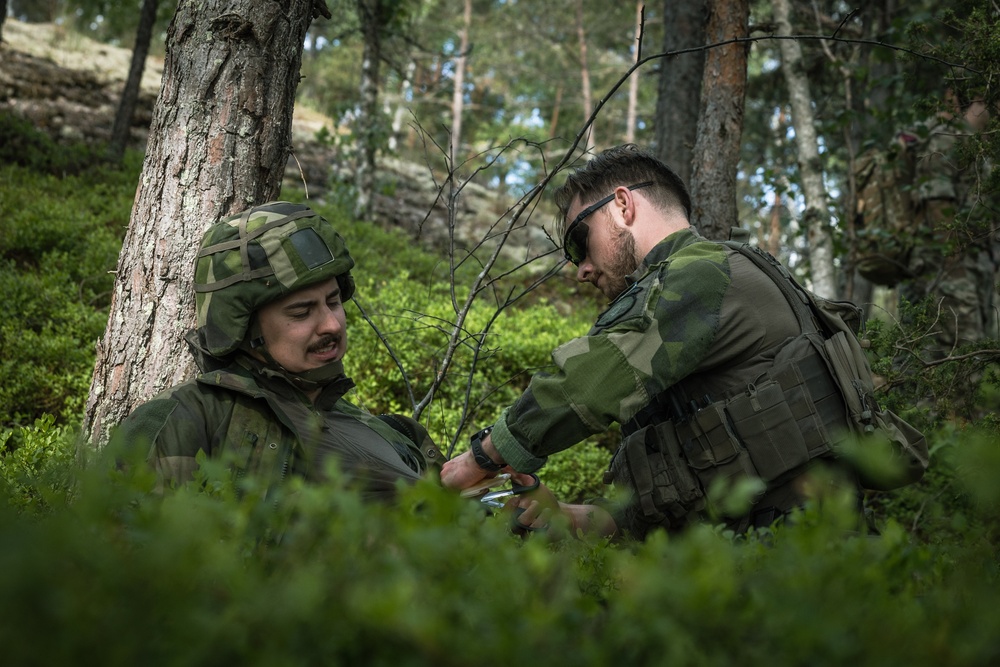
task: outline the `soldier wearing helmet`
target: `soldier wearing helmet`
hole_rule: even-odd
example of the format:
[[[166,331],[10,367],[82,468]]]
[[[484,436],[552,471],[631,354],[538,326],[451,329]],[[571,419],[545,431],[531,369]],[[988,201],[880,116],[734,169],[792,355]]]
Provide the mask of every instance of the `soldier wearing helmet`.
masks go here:
[[[260,474],[272,485],[290,472],[315,481],[324,479],[330,455],[335,458],[340,470],[355,479],[370,498],[391,498],[399,479],[413,481],[443,460],[423,426],[411,418],[398,415],[372,415],[344,399],[354,384],[344,373],[343,359],[347,349],[345,303],[354,296],[355,284],[350,272],[354,264],[344,241],[329,222],[304,205],[271,201],[220,221],[205,232],[195,266],[197,326],[186,337],[201,373],[193,380],[169,389],[137,408],[120,426],[118,435],[130,443],[150,443],[149,459],[164,486],[191,480],[199,451],[209,456],[229,456],[239,470]]]

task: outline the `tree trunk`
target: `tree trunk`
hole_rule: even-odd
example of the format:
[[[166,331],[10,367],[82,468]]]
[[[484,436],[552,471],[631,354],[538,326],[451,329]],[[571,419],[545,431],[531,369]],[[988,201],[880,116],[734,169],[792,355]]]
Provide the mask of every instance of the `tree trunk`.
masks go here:
[[[581,74],[581,86],[584,122],[593,114],[593,104],[587,50],[587,44],[583,18],[583,0],[577,0],[576,5],[577,29]],[[594,127],[592,124],[587,133],[586,154],[591,155],[595,152],[596,144]]]
[[[865,140],[885,134],[887,128],[878,126],[885,121],[869,112],[868,109],[884,109],[897,108],[891,100],[892,86],[871,84],[884,81],[899,73],[900,63],[897,59],[888,60],[876,57],[877,48],[870,45],[860,45],[861,61],[868,76],[854,90],[864,90],[864,94],[855,94],[851,88],[854,84],[853,79],[845,76],[845,95],[856,120],[845,129],[845,143],[848,149],[849,168],[848,173],[849,193],[844,224],[846,232],[848,249],[844,264],[850,269],[856,266],[857,239],[853,212],[857,210],[857,185],[853,176],[855,161]],[[889,33],[897,11],[897,3],[893,0],[881,0],[866,8],[866,12],[874,12],[874,24],[866,20],[864,37],[875,40],[893,39]],[[874,285],[856,270],[848,273],[843,297],[863,306],[866,318],[872,316],[872,302],[874,294]],[[895,122],[889,131],[895,133],[898,127]]]
[[[702,89],[700,117],[695,148],[691,187],[693,205],[692,222],[707,238],[727,239],[730,228],[738,224],[736,199],[736,175],[740,152],[747,73],[747,48],[744,44],[733,43],[709,50],[707,54]],[[717,43],[748,35],[748,0],[710,0],[706,43]]]
[[[450,155],[452,169],[458,169],[458,161],[461,156],[460,148],[462,141],[462,110],[465,105],[465,63],[469,55],[469,31],[472,26],[472,0],[465,0],[465,11],[462,16],[462,28],[459,32],[458,56],[455,60],[455,87],[451,95],[451,148]]]
[[[560,84],[556,90],[552,113],[549,124],[549,139],[555,139],[557,130],[564,87]]]
[[[289,0],[282,4],[255,0],[181,0],[169,29],[163,81],[154,110],[144,166],[118,265],[107,328],[100,344],[84,424],[94,444],[102,442],[110,429],[138,404],[163,389],[191,377],[195,369],[182,337],[194,322],[193,264],[204,228],[225,216],[277,197],[289,153],[293,105],[299,74],[304,37],[312,16],[314,0]]]
[[[789,94],[797,151],[801,185],[805,201],[803,224],[806,230],[811,264],[812,290],[821,296],[828,298],[836,298],[838,293],[834,272],[833,252],[826,193],[823,183],[823,164],[819,154],[819,144],[815,125],[810,88],[803,63],[801,47],[797,40],[784,39],[779,41],[782,60],[782,70]],[[788,0],[773,0],[774,18],[779,36],[792,36]]]
[[[357,196],[355,207],[355,216],[360,219],[371,219],[373,210],[373,196],[374,192],[379,118],[378,93],[380,82],[381,38],[384,8],[382,0],[357,0],[357,9],[363,37],[363,46],[360,89],[360,112],[357,122],[356,140],[358,144],[358,155],[355,177]]]
[[[464,77],[469,45],[469,34],[471,26],[472,0],[464,0],[463,26],[460,32],[460,41],[458,54],[455,60],[455,71],[452,104],[452,125],[450,155],[451,170],[457,169],[460,156],[460,149],[464,100]]]
[[[637,118],[638,90],[639,90],[639,70],[636,70],[630,78],[629,85],[628,104],[627,108],[625,142],[628,143],[634,143]],[[636,16],[634,33],[636,42],[636,61],[640,57],[639,48],[640,44],[639,40],[643,27],[643,16],[644,0],[637,0],[636,7]]]
[[[109,148],[109,155],[113,161],[120,162],[124,154],[130,134],[131,123],[139,95],[142,77],[156,19],[158,0],[143,0],[132,56],[130,68],[114,121]]]
[[[0,0],[0,42],[3,42],[2,33],[3,25],[7,16],[8,4],[8,0]]]
[[[699,50],[660,61],[655,122],[655,144],[657,156],[674,170],[687,184],[691,184],[694,145],[697,137],[702,82],[705,66],[705,51]],[[703,46],[705,42],[705,25],[707,13],[705,0],[663,0],[664,30],[664,53]]]
[[[773,197],[774,201],[771,209],[769,241],[767,247],[768,252],[773,256],[777,257],[780,249],[781,229],[781,211],[782,207],[781,196],[779,192],[775,191]]]
[[[389,151],[394,153],[398,151],[400,140],[403,135],[408,103],[412,96],[414,75],[416,71],[416,61],[412,59],[408,62],[400,87],[399,100],[393,111],[393,116],[388,144]]]

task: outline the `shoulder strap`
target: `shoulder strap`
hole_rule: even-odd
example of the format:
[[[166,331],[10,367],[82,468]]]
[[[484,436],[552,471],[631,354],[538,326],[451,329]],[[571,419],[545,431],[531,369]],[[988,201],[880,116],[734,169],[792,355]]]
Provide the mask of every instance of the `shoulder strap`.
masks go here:
[[[768,253],[745,242],[730,240],[722,243],[751,260],[760,269],[771,278],[781,291],[794,312],[803,332],[818,332],[822,330],[813,310],[812,302],[805,290],[796,282],[787,269]]]

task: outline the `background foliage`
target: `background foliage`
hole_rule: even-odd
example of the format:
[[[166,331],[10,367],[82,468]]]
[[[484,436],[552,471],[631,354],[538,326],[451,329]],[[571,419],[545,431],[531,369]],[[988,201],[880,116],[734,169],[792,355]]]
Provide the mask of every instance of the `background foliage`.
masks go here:
[[[0,627],[0,643],[10,664],[67,664],[100,657],[109,664],[245,663],[469,664],[484,657],[576,664],[756,664],[988,665],[1000,660],[996,613],[1000,458],[997,377],[964,364],[928,368],[902,362],[914,333],[887,316],[871,323],[876,367],[891,384],[884,401],[926,429],[932,443],[932,468],[920,484],[867,498],[878,514],[882,538],[850,536],[844,499],[832,498],[807,510],[795,525],[738,537],[706,525],[678,538],[655,537],[643,545],[514,538],[504,522],[428,484],[405,492],[399,508],[363,507],[350,488],[295,488],[278,514],[248,486],[239,500],[221,465],[205,465],[202,490],[186,489],[161,501],[149,500],[152,481],[139,466],[116,468],[78,447],[76,431],[113,282],[116,257],[128,219],[141,155],[132,152],[123,167],[104,166],[89,148],[55,142],[12,117],[0,116],[0,293],[5,294],[0,322],[0,594],[13,612]],[[544,142],[583,121],[578,101],[566,106],[555,124],[559,83],[575,88],[569,2],[549,11],[525,2],[478,3],[470,101],[470,155],[513,133]],[[818,44],[806,44],[827,160],[831,216],[843,219],[851,141],[883,141],[900,125],[929,111],[946,71],[880,51],[856,52],[845,41],[827,52]],[[466,347],[424,421],[440,443],[461,441],[455,428],[467,410],[476,424],[488,423],[523,387],[531,370],[545,368],[554,345],[589,328],[597,308],[558,279],[499,320],[485,361],[474,369]],[[359,300],[416,382],[433,370],[444,339],[439,320],[450,318],[448,278],[439,256],[419,250],[407,236],[345,219],[335,202],[316,206],[344,232],[358,261]],[[767,45],[754,45],[741,180],[745,221],[769,242],[766,214],[775,190],[787,195],[780,236],[783,259],[804,270],[808,259],[795,224],[797,173],[775,56]],[[438,142],[444,141],[455,4],[443,1],[410,6],[410,29],[391,42],[388,111],[403,103]],[[326,133],[349,147],[358,47],[351,23],[318,27],[305,62],[303,100],[344,121]],[[914,2],[879,34],[890,41],[907,34],[985,72],[998,61],[989,17],[935,12],[936,2]],[[358,383],[357,400],[374,412],[405,410],[410,403],[402,375],[357,310],[350,310],[350,373]],[[546,482],[566,500],[596,494],[613,434],[554,458],[544,472]],[[596,90],[604,91],[625,67],[631,8],[586,3],[597,47]],[[982,385],[972,407],[989,415],[972,428],[951,395],[974,376]],[[891,103],[847,104],[843,91],[850,84],[890,92]],[[509,185],[541,168],[534,164],[497,164],[508,171],[494,183]],[[623,124],[619,104],[596,127],[601,136],[618,139]],[[420,145],[404,127],[395,150],[419,156]],[[419,98],[406,99],[402,82],[409,60],[417,61],[412,82]],[[840,19],[851,10],[841,2],[817,3]],[[980,150],[997,156],[997,134],[987,134]],[[464,404],[469,373],[480,403]],[[473,312],[470,328],[491,313],[485,303]],[[119,28],[110,18],[98,27],[108,39]],[[767,3],[754,3],[754,21],[767,18]],[[875,24],[869,13],[860,14],[861,35]],[[116,5],[79,2],[101,12]]]
[[[235,489],[221,461],[204,462],[199,482],[160,499],[149,495],[153,475],[124,454],[113,467],[106,458],[93,458],[83,467],[65,456],[0,457],[0,594],[13,612],[0,627],[0,641],[10,665],[72,664],[99,655],[104,664],[349,664],[464,665],[515,651],[547,664],[724,665],[988,665],[1000,658],[1000,621],[993,610],[1000,589],[996,558],[1000,456],[995,437],[964,435],[950,457],[935,456],[936,491],[921,483],[932,530],[923,542],[894,520],[884,524],[880,538],[853,534],[853,499],[831,495],[797,515],[794,523],[737,538],[705,524],[673,539],[659,533],[643,544],[618,545],[588,540],[547,541],[541,533],[524,540],[509,533],[505,515],[492,515],[427,481],[404,491],[394,507],[365,505],[349,487],[293,485],[283,497],[261,499],[251,477]],[[54,443],[73,448],[47,420],[30,429],[19,452],[41,452]],[[34,492],[40,496],[29,506],[21,502]]]
[[[509,533],[505,516],[492,516],[430,483],[404,491],[398,507],[364,506],[351,488],[296,486],[278,502],[261,500],[250,479],[237,495],[221,462],[205,462],[199,483],[161,500],[151,499],[152,477],[141,465],[111,466],[106,456],[78,449],[76,425],[110,284],[115,248],[129,211],[128,171],[97,169],[56,178],[44,169],[5,166],[4,216],[19,221],[4,238],[5,278],[19,294],[4,307],[13,308],[3,345],[32,340],[16,354],[60,371],[26,375],[24,363],[3,365],[6,409],[0,442],[0,595],[15,612],[0,627],[0,641],[11,664],[67,664],[99,653],[107,664],[299,664],[303,662],[461,665],[514,650],[545,662],[572,664],[744,664],[986,665],[1000,658],[996,615],[999,496],[1000,448],[996,420],[977,430],[953,423],[931,432],[933,467],[920,484],[868,498],[878,511],[881,538],[853,535],[850,499],[832,497],[806,510],[793,525],[736,537],[708,524],[670,540],[661,534],[640,545],[586,540],[547,541],[543,534],[523,540]],[[398,234],[336,218],[336,209],[321,208],[357,247],[359,297],[416,378],[439,350],[442,334],[434,327],[434,314],[448,309],[439,263]],[[502,320],[489,362],[477,368],[473,381],[496,389],[474,420],[482,424],[525,383],[524,369],[544,367],[554,342],[586,327],[593,313],[559,310],[556,291]],[[359,381],[358,400],[378,412],[407,404],[399,373],[357,311],[352,311],[350,368]],[[546,481],[566,498],[594,493],[608,455],[600,442],[557,456],[545,470]],[[463,381],[445,384],[427,421],[440,437],[458,422]],[[35,396],[49,396],[44,410]]]

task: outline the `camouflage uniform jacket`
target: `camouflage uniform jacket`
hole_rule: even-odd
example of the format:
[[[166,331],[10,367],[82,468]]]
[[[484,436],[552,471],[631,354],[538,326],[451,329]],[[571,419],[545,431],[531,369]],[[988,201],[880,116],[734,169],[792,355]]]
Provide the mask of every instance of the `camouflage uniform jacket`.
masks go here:
[[[255,471],[271,483],[278,482],[291,472],[315,481],[324,479],[326,456],[334,455],[341,471],[356,478],[369,498],[391,498],[398,480],[414,481],[431,466],[439,466],[444,459],[418,421],[395,415],[376,417],[349,402],[342,396],[355,385],[345,375],[327,385],[313,402],[285,378],[240,355],[229,365],[201,374],[195,379],[164,391],[132,412],[121,425],[117,436],[134,445],[151,443],[148,458],[164,486],[191,480],[198,465],[195,458],[199,451],[210,457],[231,456],[238,472]]]
[[[914,278],[902,286],[901,295],[914,304],[932,296],[941,321],[935,336],[928,340],[928,348],[935,357],[945,357],[956,345],[979,341],[996,334],[997,266],[1000,255],[1000,239],[993,206],[980,198],[978,178],[989,170],[981,163],[969,164],[960,157],[960,145],[974,132],[963,119],[944,120],[936,118],[928,122],[920,133],[928,137],[917,156],[915,209],[917,226],[914,235],[916,243],[911,255],[909,269]]]
[[[937,117],[924,123],[916,134],[920,136],[926,135],[927,139],[919,144],[915,173],[916,185],[916,202],[918,206],[928,201],[942,199],[964,202],[974,178],[972,171],[960,169],[956,160],[955,149],[959,139],[971,133],[961,120],[947,121]]]
[[[592,434],[605,431],[614,422],[625,425],[668,388],[697,387],[699,400],[705,392],[718,401],[742,390],[769,367],[782,344],[800,333],[795,315],[773,281],[738,252],[703,238],[691,228],[672,234],[655,246],[628,280],[630,285],[600,316],[588,334],[558,347],[552,355],[558,371],[534,375],[526,392],[502,414],[491,435],[492,441],[506,461],[520,471],[540,469],[549,454],[564,450]]]

